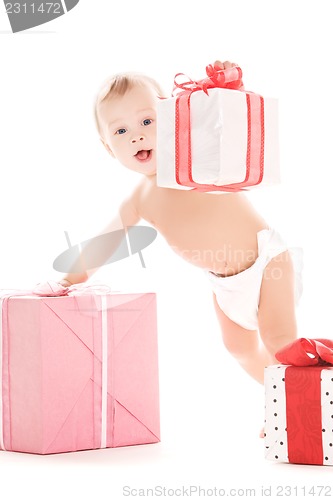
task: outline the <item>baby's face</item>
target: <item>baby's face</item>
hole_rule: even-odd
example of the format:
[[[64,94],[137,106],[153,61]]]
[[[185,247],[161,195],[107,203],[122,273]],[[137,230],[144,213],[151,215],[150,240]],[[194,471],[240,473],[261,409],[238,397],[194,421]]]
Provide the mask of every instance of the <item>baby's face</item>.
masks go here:
[[[126,167],[137,172],[147,175],[152,175],[156,173],[156,106],[158,98],[153,89],[149,86],[141,86],[137,85],[123,96],[114,97],[105,102],[101,103],[99,111],[101,127],[104,137],[104,141],[112,155],[116,158]]]

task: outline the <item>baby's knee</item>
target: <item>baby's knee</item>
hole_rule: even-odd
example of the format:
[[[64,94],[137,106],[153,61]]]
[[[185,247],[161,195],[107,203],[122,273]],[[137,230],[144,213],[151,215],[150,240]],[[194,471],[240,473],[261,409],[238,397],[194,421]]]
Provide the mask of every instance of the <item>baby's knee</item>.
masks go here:
[[[259,341],[257,332],[253,331],[246,330],[240,327],[239,326],[237,333],[232,328],[228,331],[223,331],[223,342],[226,349],[236,360],[241,361],[250,357],[253,353],[257,351],[259,346]],[[243,332],[240,331],[241,328]]]
[[[232,339],[232,336],[228,335],[223,335],[223,343],[225,348],[233,357],[238,358],[238,357],[243,355],[244,350],[240,344],[236,341]]]
[[[273,329],[275,328],[268,329],[264,329],[260,331],[261,338],[267,350],[271,356],[275,357],[276,352],[288,344],[296,340],[297,336],[297,328],[291,325],[291,328],[287,328]]]

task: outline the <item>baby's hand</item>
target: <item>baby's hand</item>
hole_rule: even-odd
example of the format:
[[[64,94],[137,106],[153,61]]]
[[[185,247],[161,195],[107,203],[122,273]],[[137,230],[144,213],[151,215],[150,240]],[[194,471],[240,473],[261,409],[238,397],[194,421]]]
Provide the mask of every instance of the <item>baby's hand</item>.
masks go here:
[[[73,283],[71,283],[68,279],[64,278],[65,279],[60,280],[58,283],[64,287],[69,287],[73,285]]]
[[[244,90],[244,85],[242,79],[242,73],[238,65],[238,64],[228,61],[223,62],[216,60],[213,65],[207,66],[206,71],[209,77],[216,72],[215,78],[218,78],[219,72],[232,69],[237,67],[238,69],[231,71],[232,77],[231,81],[226,82],[222,80],[223,86],[225,88],[236,90]]]
[[[226,61],[222,62],[218,60],[214,62],[213,66],[215,70],[223,70],[238,66],[238,64],[228,61]]]

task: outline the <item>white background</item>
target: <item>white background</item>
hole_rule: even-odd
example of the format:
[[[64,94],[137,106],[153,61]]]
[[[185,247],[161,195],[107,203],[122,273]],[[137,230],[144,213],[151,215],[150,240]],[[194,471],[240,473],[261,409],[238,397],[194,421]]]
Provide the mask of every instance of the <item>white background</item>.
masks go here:
[[[279,97],[280,106],[281,164],[283,183],[248,195],[269,223],[280,231],[291,244],[303,247],[305,256],[304,293],[298,312],[300,336],[332,338],[331,306],[332,298],[331,215],[333,203],[330,184],[332,165],[332,79],[331,56],[333,41],[329,1],[289,1],[251,0],[198,2],[180,1],[81,0],[77,7],[59,19],[26,32],[12,34],[3,6],[0,7],[0,166],[1,170],[0,193],[1,232],[0,288],[26,288],[46,279],[58,279],[60,275],[52,269],[53,259],[67,247],[64,231],[68,231],[72,244],[90,237],[103,227],[116,212],[120,201],[140,179],[111,159],[101,145],[94,128],[92,106],[96,92],[106,77],[115,72],[133,70],[148,73],[159,81],[171,93],[174,73],[183,72],[194,78],[203,78],[206,65],[216,59],[236,61],[243,68],[245,87],[266,96]],[[299,487],[298,497],[304,496],[301,486],[332,485],[330,468],[276,464],[264,460],[263,442],[257,438],[264,416],[263,388],[249,378],[225,352],[211,302],[211,293],[202,273],[176,257],[160,236],[144,253],[147,269],[141,269],[137,256],[101,269],[95,277],[117,289],[153,290],[158,292],[162,443],[155,445],[42,457],[13,453],[0,453],[0,489],[5,499],[18,498],[122,498],[122,487],[152,488],[156,485],[172,488],[195,485],[205,488],[255,488],[257,497],[262,496],[262,485],[274,495],[276,485]]]

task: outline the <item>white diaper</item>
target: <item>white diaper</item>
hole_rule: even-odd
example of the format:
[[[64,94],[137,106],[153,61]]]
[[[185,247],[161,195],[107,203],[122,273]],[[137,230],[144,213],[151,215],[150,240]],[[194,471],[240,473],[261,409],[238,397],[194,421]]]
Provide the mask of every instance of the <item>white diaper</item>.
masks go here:
[[[262,230],[257,233],[258,247],[258,257],[251,267],[235,275],[226,277],[221,277],[217,276],[210,271],[206,271],[216,297],[218,304],[223,312],[233,321],[246,329],[255,330],[258,328],[258,308],[260,296],[260,290],[265,268],[270,260],[288,249],[293,261],[295,277],[295,299],[297,304],[302,293],[302,282],[303,252],[301,248],[288,248],[279,233],[270,228]]]

